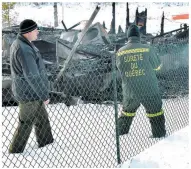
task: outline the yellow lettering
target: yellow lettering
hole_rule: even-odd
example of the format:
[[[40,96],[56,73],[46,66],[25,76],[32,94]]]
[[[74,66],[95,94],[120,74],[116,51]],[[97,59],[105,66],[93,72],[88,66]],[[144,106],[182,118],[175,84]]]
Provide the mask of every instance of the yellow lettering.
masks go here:
[[[138,67],[137,62],[135,63],[131,63],[131,69],[138,69]]]
[[[145,70],[143,69],[139,69],[139,76],[145,75]]]
[[[139,54],[137,54],[128,56],[124,56],[124,62],[134,62],[138,61],[143,60],[143,54],[141,53]]]
[[[135,76],[135,71],[133,70],[132,69],[131,76]]]
[[[136,70],[135,71],[136,76],[139,76],[139,72],[140,71]]]
[[[127,72],[125,72],[125,76],[128,77],[129,77],[129,73]]]
[[[139,58],[139,60],[143,60],[143,55],[144,54],[140,53]]]
[[[136,69],[132,70],[125,72],[125,76],[128,77],[140,76],[144,76],[145,74],[145,70],[143,69]]]
[[[128,62],[128,56],[125,56],[124,58],[124,62]]]

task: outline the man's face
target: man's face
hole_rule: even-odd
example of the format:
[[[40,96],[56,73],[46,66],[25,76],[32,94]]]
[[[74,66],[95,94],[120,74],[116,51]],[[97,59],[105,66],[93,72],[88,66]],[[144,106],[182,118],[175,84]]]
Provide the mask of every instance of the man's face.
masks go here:
[[[36,29],[28,33],[28,38],[29,36],[30,41],[33,41],[37,39],[38,37],[39,31],[38,33],[37,27]]]

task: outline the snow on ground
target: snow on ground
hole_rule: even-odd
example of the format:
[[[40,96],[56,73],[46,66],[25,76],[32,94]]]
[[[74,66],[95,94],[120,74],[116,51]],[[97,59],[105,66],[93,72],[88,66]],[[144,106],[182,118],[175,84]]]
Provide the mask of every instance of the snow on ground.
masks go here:
[[[18,122],[18,107],[2,107],[2,114],[3,116],[2,121],[2,154],[3,152],[2,161],[4,167],[62,167],[70,168],[71,167],[113,167],[117,166],[116,148],[115,125],[115,114],[113,105],[85,104],[79,104],[75,106],[66,107],[65,105],[60,103],[47,106],[53,133],[55,139],[54,143],[43,148],[37,149],[37,144],[35,140],[34,130],[28,141],[25,151],[21,154],[8,154],[8,148]],[[121,160],[124,162],[148,148],[159,141],[159,139],[154,139],[148,138],[151,134],[149,122],[145,115],[145,111],[141,105],[138,111],[128,135],[120,136],[120,142]],[[182,97],[184,98],[179,98],[163,100],[163,106],[166,118],[166,126],[168,135],[188,125],[188,97]],[[122,109],[121,105],[119,105],[119,111]]]
[[[159,4],[153,3],[129,3],[130,17],[130,22],[134,22],[136,8],[139,6],[139,13],[147,8],[148,17],[147,24],[147,32],[155,34],[160,32],[160,28],[162,13],[164,10],[165,17],[165,21],[164,30],[165,32],[180,28],[180,23],[188,23],[188,20],[184,20],[172,21],[172,15],[180,14],[185,13],[189,13],[189,7],[187,2],[184,6],[167,6],[163,3]],[[88,20],[93,12],[96,6],[86,2],[72,6],[71,4],[69,8],[65,3],[64,6],[64,12],[62,10],[62,6],[58,4],[58,13],[59,27],[63,28],[61,22],[63,13],[64,13],[64,21],[68,28],[72,26],[82,20]],[[17,6],[14,10],[18,12],[17,23],[18,24],[24,19],[28,18],[36,20],[40,25],[49,26],[53,26],[54,24],[53,15],[54,17],[54,11],[53,6],[49,5],[38,8],[33,6]],[[112,19],[112,6],[104,7],[103,3],[100,3],[101,8],[95,19],[93,23],[98,22],[102,23],[105,21],[107,29],[109,31]],[[116,31],[120,24],[124,30],[126,22],[126,3],[117,3],[116,6]]]
[[[142,152],[128,161],[123,164],[122,164],[121,168],[182,168],[189,168],[190,155],[189,144],[189,127],[187,126],[165,139],[154,145],[148,149]]]

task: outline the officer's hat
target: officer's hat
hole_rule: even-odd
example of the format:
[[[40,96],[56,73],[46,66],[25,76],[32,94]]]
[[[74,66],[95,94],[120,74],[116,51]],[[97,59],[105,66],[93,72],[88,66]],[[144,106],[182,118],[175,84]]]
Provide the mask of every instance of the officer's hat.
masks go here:
[[[133,24],[134,25],[130,25],[127,32],[127,38],[134,36],[140,37],[140,32],[138,26]]]

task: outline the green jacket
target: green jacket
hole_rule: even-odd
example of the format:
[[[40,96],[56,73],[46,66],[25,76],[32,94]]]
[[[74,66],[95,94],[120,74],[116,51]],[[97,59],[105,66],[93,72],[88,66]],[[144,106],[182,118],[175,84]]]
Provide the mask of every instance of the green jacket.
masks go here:
[[[158,81],[155,72],[155,70],[159,69],[161,64],[159,58],[155,54],[150,46],[145,44],[141,44],[140,42],[140,38],[139,37],[131,36],[133,37],[129,37],[127,45],[119,49],[119,50],[116,55],[116,60],[117,66],[121,74],[122,81],[123,97],[128,98],[136,98],[155,95],[155,94],[159,94]]]

